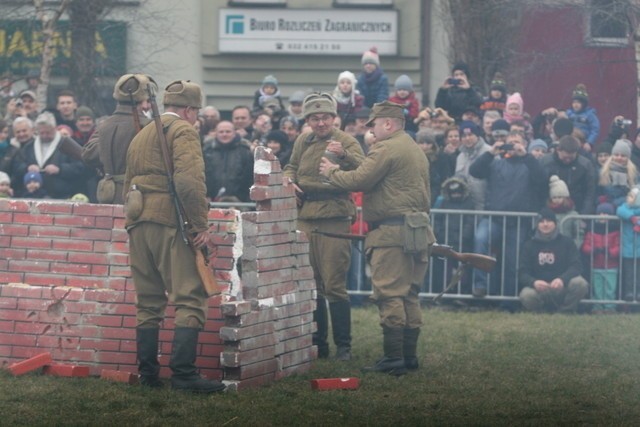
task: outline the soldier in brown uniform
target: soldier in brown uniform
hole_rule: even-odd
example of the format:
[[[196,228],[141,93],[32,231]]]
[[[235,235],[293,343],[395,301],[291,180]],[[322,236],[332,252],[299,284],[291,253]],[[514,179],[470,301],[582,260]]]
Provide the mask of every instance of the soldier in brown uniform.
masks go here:
[[[384,357],[373,366],[363,370],[389,373],[399,375],[406,373],[406,369],[418,369],[416,350],[422,319],[418,296],[420,287],[427,270],[429,245],[435,241],[428,219],[430,203],[429,164],[418,145],[404,131],[403,106],[386,101],[374,105],[367,126],[371,127],[376,139],[366,158],[355,171],[341,171],[326,158],[322,159],[320,172],[329,178],[332,184],[347,191],[364,191],[363,206],[363,218],[370,223],[370,231],[364,244],[372,269],[373,298],[378,304],[384,340]]]
[[[126,227],[129,233],[131,270],[137,297],[137,349],[141,382],[152,387],[161,385],[158,379],[159,366],[157,358],[159,325],[163,318],[168,299],[175,303],[175,330],[170,361],[172,388],[203,393],[222,391],[226,387],[222,383],[201,378],[195,367],[199,331],[204,325],[207,306],[207,295],[196,268],[194,251],[182,240],[172,199],[169,192],[167,174],[155,125],[145,126],[131,142],[126,159],[125,188],[129,191],[125,197]],[[193,241],[197,248],[207,244],[209,237],[207,220],[208,208],[202,152],[198,134],[193,126],[202,103],[201,89],[197,84],[186,81],[175,81],[166,87],[163,101],[165,111],[161,119],[174,169],[173,178],[177,195],[183,204],[186,215],[190,220],[188,232],[194,236]]]
[[[119,78],[114,88],[113,98],[118,102],[114,114],[101,123],[83,148],[82,159],[87,166],[101,171],[103,176],[98,185],[97,198],[99,203],[116,204],[123,204],[123,183],[126,164],[126,158],[127,150],[132,139],[149,121],[142,113],[150,108],[148,100],[147,86],[150,82],[157,89],[155,81],[149,76],[142,74],[126,74]],[[134,108],[138,117],[137,123],[134,118],[133,113]]]
[[[351,322],[349,297],[346,290],[346,277],[350,263],[350,241],[313,234],[314,230],[338,233],[348,233],[356,211],[355,206],[349,196],[349,192],[329,184],[326,179],[319,174],[318,167],[322,158],[326,152],[333,156],[341,169],[346,170],[355,169],[365,157],[355,138],[333,127],[333,122],[337,114],[336,102],[330,94],[313,93],[307,96],[303,103],[303,112],[307,123],[311,126],[312,132],[302,134],[296,139],[289,164],[284,169],[284,174],[293,182],[298,198],[299,210],[297,228],[306,233],[310,241],[310,259],[317,287],[317,305],[314,315],[318,330],[313,336],[313,343],[318,346],[318,357],[325,358],[329,356],[329,348],[327,340],[328,324],[326,301],[328,301],[333,331],[333,338],[337,348],[336,355],[337,360],[349,360],[351,356]]]

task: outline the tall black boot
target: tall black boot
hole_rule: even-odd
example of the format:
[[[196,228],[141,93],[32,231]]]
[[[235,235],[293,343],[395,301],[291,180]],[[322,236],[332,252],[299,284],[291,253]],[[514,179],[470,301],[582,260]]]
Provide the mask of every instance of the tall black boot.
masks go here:
[[[181,390],[199,393],[210,393],[223,391],[226,387],[223,383],[215,380],[208,380],[201,377],[197,372],[195,364],[197,349],[199,328],[176,327],[174,336],[172,353],[170,363],[170,367],[173,372],[171,380],[172,388],[176,390]]]
[[[417,343],[420,332],[420,328],[414,328],[410,329],[406,328],[402,331],[404,332],[403,351],[404,355],[405,365],[408,370],[416,370],[419,368],[419,364],[417,356]]]
[[[136,328],[136,339],[137,349],[138,369],[141,385],[156,388],[163,387],[163,383],[160,381],[159,376],[160,367],[157,356],[158,352],[158,346],[159,328],[156,327],[152,328]]]
[[[376,364],[370,367],[361,368],[363,372],[379,372],[399,376],[408,373],[405,364],[403,352],[404,332],[404,328],[392,328],[383,326],[383,337],[384,357],[376,362]]]
[[[336,360],[345,361],[351,360],[351,322],[350,303],[347,299],[343,301],[329,303],[334,344],[335,343],[337,348],[336,353]]]
[[[316,331],[312,335],[312,343],[318,347],[318,358],[329,358],[329,346],[327,341],[328,335],[328,317],[326,304],[326,300],[322,297],[318,297],[316,301],[317,305],[313,315],[313,318],[316,323]]]

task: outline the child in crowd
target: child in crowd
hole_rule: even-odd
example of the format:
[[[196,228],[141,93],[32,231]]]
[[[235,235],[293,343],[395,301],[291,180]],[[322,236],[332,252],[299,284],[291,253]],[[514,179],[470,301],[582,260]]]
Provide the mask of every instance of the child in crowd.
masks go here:
[[[540,139],[535,139],[530,142],[527,150],[529,154],[530,154],[537,159],[541,159],[544,155],[548,153],[548,145],[544,140]]]
[[[638,183],[638,172],[634,164],[630,161],[631,151],[631,141],[620,139],[614,144],[611,157],[605,162],[600,171],[597,190],[599,196],[603,196],[617,207],[625,200],[626,196],[631,188]]]
[[[622,247],[622,298],[626,301],[630,302],[640,297],[640,287],[636,286],[640,283],[640,187],[634,186],[629,192],[624,203],[617,208],[616,214],[621,219],[622,227],[622,233],[621,237]]]
[[[367,108],[371,108],[375,104],[388,99],[389,95],[389,87],[388,78],[380,66],[380,60],[376,46],[363,53],[361,61],[363,69],[357,78],[357,89],[364,98],[364,104]]]
[[[360,95],[356,88],[356,83],[357,83],[355,75],[349,71],[344,71],[339,74],[337,84],[333,92],[333,96],[337,102],[337,113],[343,120],[347,118],[355,118],[356,113],[362,109],[364,101],[364,97]]]
[[[11,186],[11,181],[9,176],[7,173],[0,171],[0,198],[8,198],[12,197],[13,193]]]
[[[596,169],[599,175],[602,168],[608,159],[611,157],[613,147],[614,146],[610,143],[606,141],[598,144],[595,150]]]
[[[591,228],[586,233],[581,249],[583,254],[590,259],[592,278],[592,298],[598,300],[608,300],[612,301],[617,299],[616,293],[618,278],[618,270],[620,250],[620,232],[617,222],[605,219],[594,220]],[[602,216],[615,215],[615,208],[612,203],[605,202],[599,204],[596,209],[596,214]],[[615,304],[607,303],[605,304],[594,304],[592,313],[596,314],[615,313]]]
[[[574,127],[578,128],[584,132],[587,143],[582,147],[587,151],[592,151],[598,137],[600,130],[600,123],[594,108],[588,106],[588,93],[584,84],[578,84],[573,92],[571,108],[566,111],[567,117],[573,122]]]
[[[43,187],[42,189],[43,183],[42,175],[38,172],[27,172],[24,177],[23,181],[24,187],[22,198],[27,198],[40,199],[47,198],[47,194]]]
[[[278,86],[278,81],[274,75],[267,75],[263,80],[260,88],[255,92],[253,106],[253,112],[264,110],[265,109],[268,101],[276,101],[280,111],[286,110],[285,109]]]
[[[409,76],[403,74],[398,77],[395,82],[395,94],[388,99],[390,101],[404,106],[405,130],[416,132],[417,127],[414,121],[418,116],[420,109],[419,102],[413,90],[413,86],[412,81]]]
[[[484,98],[480,108],[481,111],[496,110],[501,113],[505,110],[507,97],[507,90],[506,81],[500,72],[496,72],[490,86],[490,91],[489,96]]]
[[[474,225],[474,215],[470,212],[467,214],[433,214],[433,228],[437,241],[442,244],[451,245],[456,251],[468,252],[473,250]],[[441,193],[441,199],[438,208],[459,211],[474,211],[474,204],[470,196],[468,184],[465,178],[458,176],[454,176],[442,182]],[[458,265],[456,261],[433,258],[433,273],[432,292],[440,292],[450,279],[453,271]],[[461,293],[471,293],[470,271],[467,271],[462,281]],[[445,265],[447,266],[445,275]]]
[[[547,202],[547,207],[555,214],[557,219],[558,231],[565,236],[575,239],[579,236],[579,222],[577,219],[565,218],[574,215],[578,215],[573,200],[571,199],[569,189],[565,182],[556,175],[552,175],[549,180],[549,198]]]

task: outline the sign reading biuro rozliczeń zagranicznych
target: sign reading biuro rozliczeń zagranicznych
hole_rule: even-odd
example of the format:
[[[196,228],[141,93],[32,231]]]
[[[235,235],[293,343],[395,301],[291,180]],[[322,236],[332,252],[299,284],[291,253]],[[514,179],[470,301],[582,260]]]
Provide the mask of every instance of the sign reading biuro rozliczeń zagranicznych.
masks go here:
[[[278,9],[267,10],[263,9],[234,9],[226,8],[219,10],[219,51],[226,53],[270,53],[293,54],[358,55],[375,45],[381,55],[397,55],[397,11],[391,10],[300,9],[296,10]]]

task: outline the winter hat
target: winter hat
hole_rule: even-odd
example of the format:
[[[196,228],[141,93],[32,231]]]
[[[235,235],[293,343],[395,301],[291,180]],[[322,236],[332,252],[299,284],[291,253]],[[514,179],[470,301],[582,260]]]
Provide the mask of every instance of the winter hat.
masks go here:
[[[544,153],[548,151],[548,146],[546,142],[544,140],[540,139],[533,139],[535,140],[531,141],[528,147],[528,153],[530,153],[535,149],[543,149]]]
[[[574,128],[573,123],[570,119],[566,118],[558,118],[553,124],[553,131],[557,138],[559,139],[567,135],[571,135]]]
[[[611,152],[613,154],[618,154],[622,155],[626,157],[630,157],[631,155],[631,147],[632,145],[630,141],[625,139],[618,139],[615,143]]]
[[[452,69],[452,74],[457,70],[459,70],[463,72],[466,76],[468,81],[471,78],[469,68],[467,64],[463,62],[457,62]]]
[[[581,84],[577,84],[572,94],[572,100],[576,100],[582,103],[584,109],[588,104],[588,95],[585,84],[579,83]]]
[[[544,207],[538,214],[537,218],[537,222],[539,223],[543,220],[550,220],[554,222],[555,223],[557,223],[557,219],[556,215],[552,210],[547,207]]]
[[[597,145],[595,149],[595,154],[605,153],[612,154],[612,148],[613,148],[610,142],[606,141],[599,144]]]
[[[408,76],[404,74],[398,77],[395,82],[395,90],[406,90],[410,92],[414,91],[413,90],[413,85],[412,81],[409,76]]]
[[[615,215],[615,209],[614,205],[608,202],[604,202],[599,204],[598,204],[596,208],[596,214],[600,214],[603,213],[609,215]]]
[[[8,174],[2,171],[0,171],[0,184],[7,183],[11,184],[10,183],[10,178]]]
[[[565,182],[556,175],[552,175],[549,180],[549,198],[551,199],[557,197],[570,197],[570,193],[567,186]]]
[[[28,97],[35,101],[36,99],[36,95],[33,91],[29,90],[25,90],[20,93],[20,98]]]
[[[268,141],[274,141],[280,143],[283,147],[289,143],[287,135],[281,130],[272,130],[266,135],[265,139]]]
[[[262,87],[266,85],[271,85],[277,88],[278,86],[278,81],[275,76],[271,75],[268,75],[264,77],[264,78],[261,85]]]
[[[370,63],[368,64],[373,64],[377,66],[378,67],[380,67],[380,61],[377,49],[375,46],[364,52],[361,60],[361,64],[364,65]]]
[[[301,90],[299,90],[292,93],[289,98],[289,102],[292,103],[298,103],[302,104],[303,101],[305,97],[305,92]]]
[[[202,91],[199,85],[188,80],[176,80],[166,86],[163,98],[163,104],[166,106],[202,108]]]
[[[482,132],[481,128],[475,123],[471,121],[464,121],[460,123],[459,127],[459,131],[461,135],[464,134],[465,129],[468,129],[474,134],[477,136],[481,136]]]
[[[78,203],[89,203],[90,200],[89,199],[85,194],[81,193],[78,193],[74,195],[68,200],[70,201]]]
[[[524,106],[523,108],[524,103],[521,94],[518,92],[514,92],[514,93],[508,96],[505,104],[507,106],[511,104],[515,104],[519,105],[520,109],[520,113],[522,114],[524,110]]]
[[[640,187],[636,186],[635,186],[630,190],[629,194],[633,196],[633,200],[631,204],[630,203],[630,207],[635,208],[640,208],[640,197],[637,196],[640,194]]]
[[[500,90],[505,95],[507,91],[506,82],[503,76],[500,72],[496,72],[491,82],[490,86],[490,90]]]
[[[559,141],[557,150],[563,151],[569,153],[577,153],[580,147],[580,143],[577,139],[570,135],[562,136]]]
[[[441,188],[443,192],[447,194],[458,193],[462,193],[462,194],[466,193],[468,189],[466,179],[462,176],[455,176],[450,178],[449,178],[442,183]]]
[[[91,119],[95,119],[95,116],[91,108],[90,108],[86,106],[81,106],[77,108],[76,113],[76,118],[85,117],[91,117]]]
[[[36,181],[41,185],[42,185],[43,181],[41,174],[38,172],[27,172],[24,177],[23,181],[25,185],[29,183],[29,182]]]
[[[509,132],[510,130],[510,126],[508,122],[506,120],[502,119],[498,119],[493,122],[491,127],[491,131],[504,131]]]
[[[321,113],[327,113],[336,116],[337,114],[337,103],[331,94],[315,92],[306,96],[303,102],[303,114],[305,118],[312,114]]]

